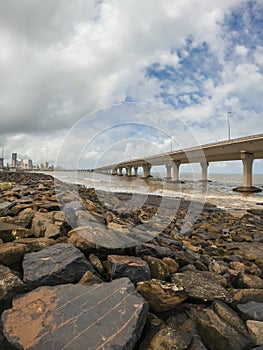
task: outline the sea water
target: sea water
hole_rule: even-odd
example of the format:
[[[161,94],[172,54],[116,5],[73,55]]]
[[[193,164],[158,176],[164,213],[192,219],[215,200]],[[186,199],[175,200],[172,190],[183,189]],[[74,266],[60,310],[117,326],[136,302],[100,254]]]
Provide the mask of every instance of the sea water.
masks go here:
[[[118,176],[84,172],[69,172],[57,171],[50,174],[65,182],[72,183],[76,183],[84,185],[88,188],[94,188],[98,190],[114,192],[137,193],[166,196],[173,198],[183,198],[187,200],[193,200],[207,202],[215,205],[218,207],[241,215],[244,210],[251,208],[263,208],[263,192],[257,193],[241,193],[233,191],[234,187],[242,186],[242,174],[208,174],[209,182],[199,182],[200,174],[184,173],[180,173],[180,178],[184,183],[174,183],[167,181],[163,175],[159,173],[148,179],[144,179],[140,176],[136,177]],[[253,174],[253,186],[263,189],[263,174]]]

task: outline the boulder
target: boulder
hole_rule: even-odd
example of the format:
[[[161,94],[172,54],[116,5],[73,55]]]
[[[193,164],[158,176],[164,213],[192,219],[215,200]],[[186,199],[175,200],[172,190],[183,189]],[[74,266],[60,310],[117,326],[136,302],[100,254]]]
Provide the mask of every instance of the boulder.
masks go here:
[[[23,262],[24,277],[23,278],[24,282],[31,288],[35,288],[42,285],[51,285],[71,283],[77,283],[86,271],[90,271],[96,274],[95,270],[80,251],[72,245],[63,243],[59,243],[37,252],[29,253],[25,255]]]
[[[246,288],[259,289],[263,289],[263,280],[258,276],[246,274],[240,274],[238,275],[237,286],[239,288]]]
[[[124,277],[128,277],[132,282],[136,284],[140,281],[146,281],[151,278],[151,274],[150,269],[146,261],[138,257],[129,256],[113,255],[109,255],[107,258],[107,275],[110,280],[117,278]]]
[[[9,223],[5,222],[1,222],[3,223],[0,223],[0,239],[1,239],[5,242],[10,242],[18,238],[28,237],[32,236],[32,231],[23,227]]]
[[[30,251],[30,249],[27,245],[23,244],[16,244],[16,242],[10,242],[0,245],[0,263],[4,265],[11,266],[17,264],[21,264],[22,261],[24,257],[24,255]]]
[[[171,248],[158,245],[150,243],[146,243],[142,245],[137,247],[136,248],[136,254],[139,256],[144,256],[146,255],[156,257],[161,259],[165,257],[169,257],[172,258],[174,257],[174,253]]]
[[[184,271],[186,272],[173,274],[171,280],[178,286],[183,287],[188,294],[191,299],[195,301],[208,302],[216,300],[222,300],[230,303],[232,300],[230,292],[225,289],[222,285],[221,280],[221,276],[207,271]]]
[[[152,312],[159,312],[171,310],[175,308],[179,305],[186,299],[188,295],[182,287],[178,287],[176,284],[158,280],[153,279],[145,282],[139,282],[137,285],[137,290],[147,301]]]
[[[248,329],[251,336],[253,340],[256,345],[263,345],[263,322],[251,320],[248,320],[246,323]]]
[[[15,295],[23,293],[26,289],[26,287],[24,284],[17,275],[12,272],[8,267],[1,265],[0,266],[0,301],[10,299],[12,299]]]
[[[66,221],[62,212],[50,212],[46,213],[40,212],[36,212],[36,213],[33,220],[32,221],[32,233],[33,231],[35,237],[40,237],[57,238],[57,237],[66,235],[68,231],[68,225]]]
[[[163,261],[166,265],[170,274],[172,275],[172,274],[176,273],[179,268],[179,264],[173,259],[168,257],[162,259]]]
[[[218,350],[243,350],[249,348],[250,345],[252,345],[252,341],[247,331],[243,322],[233,310],[228,307],[223,303],[219,303],[217,302],[213,304],[212,309],[208,309],[204,311],[199,314],[197,322],[197,329],[204,343],[209,349]]]
[[[147,342],[147,347],[145,347],[146,341],[139,347],[139,350],[145,350],[143,349],[152,350],[169,350],[173,349],[180,350],[185,350],[189,344],[180,330],[176,330],[170,327],[166,326],[162,328],[154,334],[151,335],[150,340],[148,337]]]
[[[93,242],[89,240],[82,234],[86,232],[85,226],[84,228],[80,227],[82,228],[77,228],[73,230],[68,233],[70,237],[69,236],[68,243],[69,243],[73,245],[79,249],[87,256],[88,256],[93,253],[94,254],[101,258],[106,258],[108,255],[113,254],[125,254],[126,250],[123,248],[109,248],[96,244]]]
[[[166,264],[160,259],[150,256],[144,256],[143,258],[148,264],[151,272],[151,276],[153,279],[166,280],[170,277],[169,269],[168,268]]]
[[[245,320],[251,319],[252,320],[263,321],[263,303],[253,301],[249,301],[249,302],[243,304],[239,304],[237,305],[237,309],[242,318]]]
[[[91,350],[108,349],[132,350],[140,336],[146,320],[148,311],[147,303],[143,299],[135,290],[134,285],[126,278],[93,286],[73,285],[46,286],[41,287],[14,300],[12,308],[5,311],[2,316],[5,338],[18,349],[44,350],[49,349],[69,349],[80,350],[87,349]]]
[[[263,303],[263,290],[261,289],[237,289],[239,290],[234,290],[233,297],[233,301],[237,303],[246,303],[249,301],[255,301]]]

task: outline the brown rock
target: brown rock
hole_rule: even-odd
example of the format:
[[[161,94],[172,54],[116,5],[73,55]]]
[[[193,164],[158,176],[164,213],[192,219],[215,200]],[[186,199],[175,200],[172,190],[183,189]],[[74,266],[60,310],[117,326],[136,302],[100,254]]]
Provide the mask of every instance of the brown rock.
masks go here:
[[[8,223],[3,222],[1,223],[0,224],[0,238],[5,242],[10,242],[17,238],[28,237],[32,236],[32,234],[31,230],[25,228],[20,226]]]
[[[153,279],[166,280],[170,277],[169,269],[168,268],[166,264],[160,259],[149,256],[144,256],[143,258],[148,264],[151,272],[151,276]]]
[[[90,286],[94,284],[98,284],[103,282],[103,280],[97,276],[92,273],[91,271],[87,271],[83,276],[79,282],[81,284],[88,286]]]
[[[244,274],[239,274],[237,284],[238,288],[246,288],[259,289],[263,289],[263,280],[259,277],[254,275]]]
[[[27,245],[23,244],[17,244],[14,242],[11,242],[0,245],[0,263],[4,265],[10,266],[21,263],[24,257],[24,255],[30,251],[30,249]]]
[[[159,312],[171,310],[178,306],[180,304],[186,299],[188,295],[182,287],[177,287],[177,285],[173,283],[169,283],[164,281],[156,280],[155,279],[145,282],[139,282],[137,285],[137,290],[147,301],[149,305],[151,311],[155,312]]]
[[[163,261],[166,265],[170,274],[172,275],[173,274],[179,269],[179,265],[174,259],[167,257],[162,259]]]
[[[257,345],[263,345],[263,322],[257,321],[249,320],[245,322],[247,323],[246,324],[250,334],[256,346]]]
[[[263,290],[261,289],[237,289],[239,290],[235,290],[233,294],[233,301],[236,302],[242,303],[246,303],[249,301],[255,301],[263,303]]]
[[[26,290],[26,288],[24,284],[17,275],[14,274],[8,267],[0,265],[0,301],[13,298],[16,295],[22,293]]]

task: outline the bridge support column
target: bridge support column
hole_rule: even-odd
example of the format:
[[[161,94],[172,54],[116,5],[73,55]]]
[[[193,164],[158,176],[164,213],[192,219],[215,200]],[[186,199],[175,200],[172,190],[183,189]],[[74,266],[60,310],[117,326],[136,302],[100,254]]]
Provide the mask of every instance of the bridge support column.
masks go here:
[[[138,167],[134,167],[134,176],[136,176],[137,178],[138,174]]]
[[[117,175],[117,168],[114,168],[112,172],[112,175]]]
[[[171,170],[172,168],[171,164],[166,164],[166,179],[171,179],[172,178],[171,174]]]
[[[172,181],[175,182],[181,182],[179,178],[180,177],[179,172],[179,168],[181,164],[181,162],[179,161],[175,161],[173,162],[172,171]]]
[[[208,169],[209,163],[207,162],[201,162],[200,165],[201,165],[202,173],[201,181],[206,182],[208,181]]]
[[[233,189],[234,191],[243,192],[259,192],[263,191],[259,188],[252,186],[252,173],[253,163],[254,159],[253,154],[245,151],[241,151],[240,153],[241,155],[241,159],[243,163],[243,186],[238,187]]]
[[[151,170],[151,166],[148,164],[144,165],[143,166],[143,178],[146,178],[151,177],[150,170]]]
[[[132,167],[131,166],[127,166],[126,169],[126,176],[131,177],[131,171]]]
[[[122,173],[123,169],[124,168],[120,167],[118,169],[118,175],[120,176],[124,175]]]

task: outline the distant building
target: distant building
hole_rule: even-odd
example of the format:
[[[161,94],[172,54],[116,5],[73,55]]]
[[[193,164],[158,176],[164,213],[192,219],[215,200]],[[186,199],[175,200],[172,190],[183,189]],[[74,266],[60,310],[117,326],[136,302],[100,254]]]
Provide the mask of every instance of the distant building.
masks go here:
[[[17,164],[17,153],[12,153],[12,160],[11,167],[16,168]]]
[[[0,159],[0,168],[3,168],[4,166],[4,159],[2,156]]]
[[[28,170],[33,170],[33,163],[31,159],[28,159]]]

